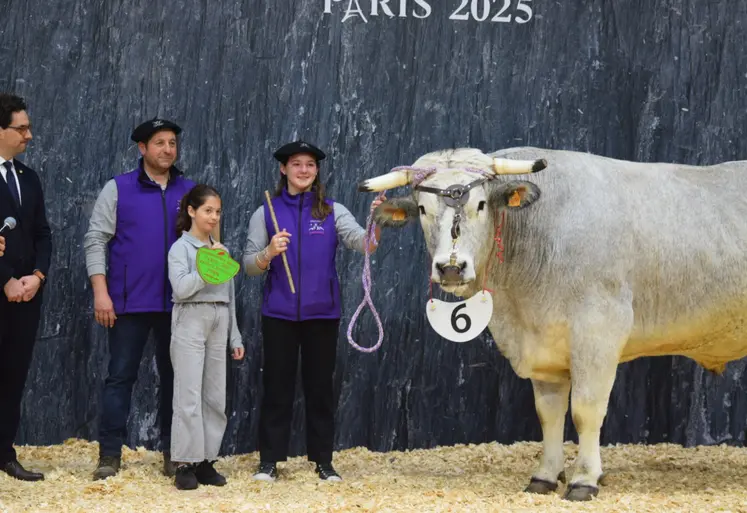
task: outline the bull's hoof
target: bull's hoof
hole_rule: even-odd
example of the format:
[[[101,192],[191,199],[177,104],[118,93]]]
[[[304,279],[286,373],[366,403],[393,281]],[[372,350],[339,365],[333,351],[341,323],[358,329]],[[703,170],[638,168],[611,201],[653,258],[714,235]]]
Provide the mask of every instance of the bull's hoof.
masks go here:
[[[556,491],[558,487],[558,483],[553,483],[548,481],[532,477],[529,484],[524,491],[530,493],[546,495]]]
[[[594,486],[574,484],[568,485],[568,487],[563,498],[570,501],[588,501],[597,496],[599,491],[598,487]]]

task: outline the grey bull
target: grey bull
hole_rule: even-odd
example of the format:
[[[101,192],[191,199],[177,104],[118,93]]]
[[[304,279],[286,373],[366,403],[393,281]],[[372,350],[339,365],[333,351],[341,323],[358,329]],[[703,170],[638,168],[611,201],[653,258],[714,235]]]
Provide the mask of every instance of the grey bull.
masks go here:
[[[747,161],[701,166],[621,161],[585,153],[525,147],[486,154],[474,149],[443,150],[421,156],[412,166],[361,182],[360,191],[379,191],[412,184],[411,196],[388,200],[377,208],[373,218],[382,226],[397,227],[419,218],[433,263],[430,277],[446,291],[468,298],[485,287],[493,291],[494,310],[488,327],[497,345],[519,376],[531,380],[543,437],[543,453],[527,490],[539,493],[553,492],[564,477],[563,432],[570,393],[572,418],[579,437],[578,455],[565,497],[584,501],[597,494],[602,471],[599,438],[618,364],[645,356],[686,355],[711,371],[722,372],[726,363],[747,356]],[[503,218],[504,263],[495,262],[494,232]]]

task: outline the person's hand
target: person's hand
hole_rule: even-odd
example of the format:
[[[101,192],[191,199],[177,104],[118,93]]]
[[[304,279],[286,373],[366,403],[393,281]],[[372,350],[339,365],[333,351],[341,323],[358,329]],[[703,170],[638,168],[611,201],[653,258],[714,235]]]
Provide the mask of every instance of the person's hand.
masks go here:
[[[228,253],[230,253],[226,247],[219,242],[215,241],[217,242],[213,242],[212,247],[212,249],[216,249],[224,251]]]
[[[284,252],[288,249],[288,245],[290,241],[291,234],[283,229],[272,237],[270,243],[266,249],[268,257],[273,258]]]
[[[244,347],[239,347],[232,350],[232,358],[235,360],[240,360],[244,357],[245,351]]]
[[[23,276],[20,281],[24,289],[23,301],[26,302],[30,301],[34,298],[38,291],[41,285],[41,279],[34,275],[30,275],[26,276]]]
[[[372,202],[370,207],[370,211],[372,212],[381,204],[387,200],[386,196],[385,195],[380,198],[377,196]]]
[[[5,246],[6,248],[5,242],[5,238],[1,236],[0,237],[0,257],[4,256]]]
[[[117,317],[114,311],[113,303],[108,292],[94,293],[94,309],[95,319],[97,323],[104,327],[111,328],[114,324]]]
[[[9,302],[22,302],[25,291],[24,287],[20,280],[12,278],[4,285],[4,292]]]

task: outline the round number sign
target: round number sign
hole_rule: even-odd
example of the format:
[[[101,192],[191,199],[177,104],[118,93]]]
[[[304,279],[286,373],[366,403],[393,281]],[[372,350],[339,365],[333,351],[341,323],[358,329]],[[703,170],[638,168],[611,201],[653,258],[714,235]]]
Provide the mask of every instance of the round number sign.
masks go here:
[[[486,291],[481,291],[465,301],[453,303],[446,302],[435,299],[429,299],[426,305],[426,310],[428,321],[436,332],[443,337],[454,342],[465,342],[476,338],[487,326],[491,318],[493,306],[492,296]]]

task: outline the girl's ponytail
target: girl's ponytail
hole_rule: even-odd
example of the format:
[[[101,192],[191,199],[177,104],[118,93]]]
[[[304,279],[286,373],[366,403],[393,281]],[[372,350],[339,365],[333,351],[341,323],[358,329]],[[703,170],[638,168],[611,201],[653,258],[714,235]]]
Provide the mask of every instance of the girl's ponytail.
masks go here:
[[[190,230],[192,222],[188,212],[188,208],[190,197],[195,188],[192,188],[189,192],[185,194],[181,200],[176,222],[176,233],[177,237],[181,236],[183,232]]]

